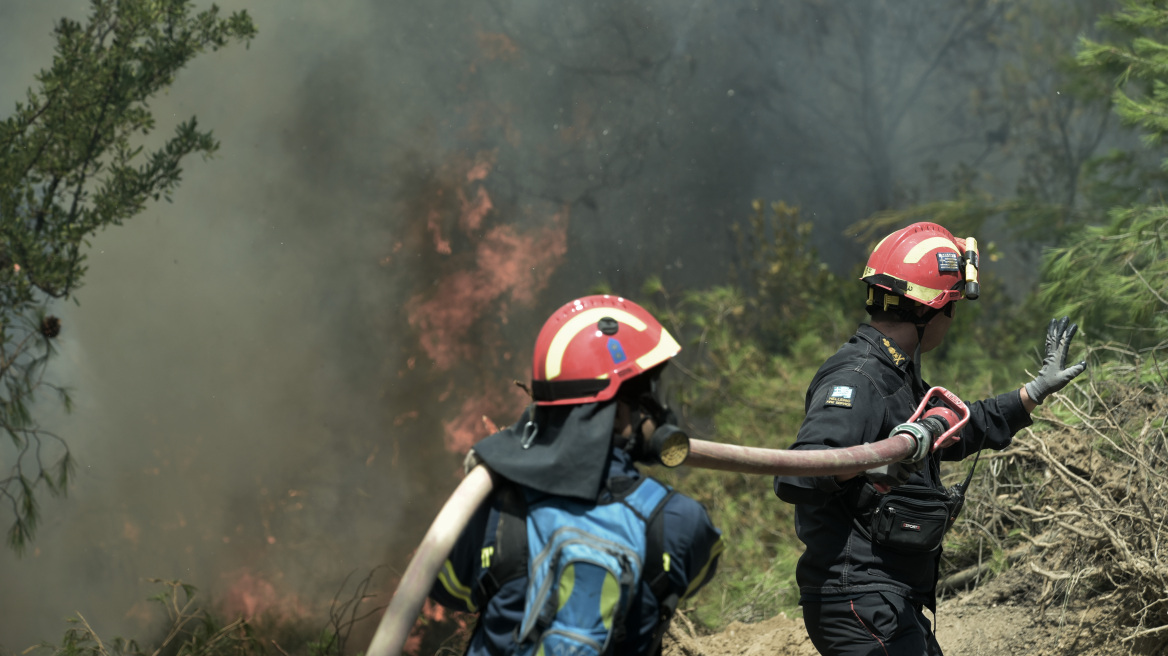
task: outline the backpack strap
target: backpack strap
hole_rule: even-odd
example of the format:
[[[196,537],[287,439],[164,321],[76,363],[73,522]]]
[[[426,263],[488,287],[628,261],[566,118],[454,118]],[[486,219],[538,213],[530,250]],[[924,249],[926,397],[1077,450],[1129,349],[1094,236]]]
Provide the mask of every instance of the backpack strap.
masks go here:
[[[495,532],[496,540],[493,548],[484,548],[482,564],[485,570],[476,584],[475,592],[479,608],[484,608],[486,604],[504,584],[516,578],[527,574],[528,549],[526,520],[527,514],[527,505],[524,493],[518,485],[509,482],[498,489],[500,506],[499,517]]]
[[[671,589],[669,576],[670,556],[665,550],[664,539],[664,507],[676,492],[669,487],[668,492],[654,509],[647,521],[647,531],[646,554],[642,576],[658,603],[658,619],[649,648],[645,653],[651,656],[660,653],[663,638],[680,601],[680,595]]]

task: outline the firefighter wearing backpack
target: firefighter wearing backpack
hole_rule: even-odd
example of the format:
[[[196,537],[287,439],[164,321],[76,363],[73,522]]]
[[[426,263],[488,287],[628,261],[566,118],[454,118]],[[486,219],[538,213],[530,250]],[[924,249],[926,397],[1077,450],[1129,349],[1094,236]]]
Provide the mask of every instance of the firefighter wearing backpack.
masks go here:
[[[431,591],[431,598],[445,606],[479,615],[466,652],[473,655],[547,654],[612,655],[655,654],[674,609],[713,577],[722,547],[720,535],[699,503],[640,473],[633,463],[645,459],[649,435],[675,429],[672,414],[657,398],[657,378],[681,347],[656,319],[636,303],[614,296],[587,296],[564,305],[547,320],[536,340],[531,391],[534,402],[516,424],[476,444],[468,461],[483,461],[498,477],[495,489],[461,534]]]
[[[782,500],[796,504],[796,532],[807,547],[796,568],[805,625],[813,643],[824,656],[938,656],[942,653],[922,608],[935,611],[935,589],[943,535],[961,506],[941,482],[939,460],[958,461],[985,448],[999,450],[1009,445],[1015,432],[1031,424],[1030,412],[1049,395],[1063,388],[1085,369],[1085,361],[1066,366],[1067,351],[1077,326],[1064,318],[1050,321],[1046,337],[1044,362],[1036,378],[1022,388],[968,405],[971,419],[959,435],[910,460],[854,477],[775,477],[775,492]],[[934,223],[916,223],[889,235],[874,248],[862,278],[868,285],[867,309],[872,318],[817,371],[806,394],[806,416],[792,449],[818,449],[850,446],[882,439],[913,414],[929,387],[920,378],[920,355],[939,346],[946,335],[959,300],[978,297],[976,240],[958,238]]]

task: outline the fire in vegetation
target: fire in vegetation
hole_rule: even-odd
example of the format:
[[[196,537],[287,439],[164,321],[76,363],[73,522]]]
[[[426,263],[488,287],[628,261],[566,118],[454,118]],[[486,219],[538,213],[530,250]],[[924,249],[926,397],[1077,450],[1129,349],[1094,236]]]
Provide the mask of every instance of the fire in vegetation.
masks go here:
[[[407,369],[413,371],[427,361],[430,366],[419,373],[444,377],[450,382],[437,401],[459,405],[444,421],[446,449],[463,454],[486,433],[482,416],[516,417],[529,399],[509,382],[527,370],[530,356],[518,344],[524,340],[508,340],[508,326],[522,325],[567,252],[568,209],[547,207],[544,215],[534,208],[497,207],[487,187],[494,162],[492,153],[481,153],[472,160],[458,156],[415,185],[422,196],[406,203],[411,211],[425,215],[425,242],[429,247],[424,266],[439,271],[429,288],[411,297],[406,306],[408,323],[418,335],[418,354],[409,358]]]
[[[451,611],[427,599],[424,604],[419,622],[415,624],[403,648],[403,652],[412,656],[422,656],[426,654],[448,653],[461,653],[461,648],[469,639],[472,626],[472,616],[462,613]]]
[[[238,617],[253,624],[257,622],[271,622],[278,625],[285,625],[307,620],[312,617],[311,609],[304,605],[297,596],[281,593],[270,580],[246,569],[242,569],[231,574],[223,575],[229,587],[219,602],[220,611],[225,617],[234,618]]]

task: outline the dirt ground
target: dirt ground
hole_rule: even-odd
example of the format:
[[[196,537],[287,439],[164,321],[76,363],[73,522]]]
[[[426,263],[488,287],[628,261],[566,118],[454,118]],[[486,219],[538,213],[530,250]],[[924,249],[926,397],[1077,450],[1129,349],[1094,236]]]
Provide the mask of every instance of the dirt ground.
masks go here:
[[[1011,570],[973,592],[942,601],[936,618],[937,636],[946,656],[1060,656],[1074,654],[1086,656],[1128,653],[1121,645],[1094,644],[1089,616],[1079,609],[1059,608],[1041,609],[1035,605],[1036,581],[1024,571]],[[802,619],[780,615],[755,624],[734,623],[721,633],[695,637],[692,627],[682,618],[676,621],[666,639],[665,656],[819,656],[806,635]]]

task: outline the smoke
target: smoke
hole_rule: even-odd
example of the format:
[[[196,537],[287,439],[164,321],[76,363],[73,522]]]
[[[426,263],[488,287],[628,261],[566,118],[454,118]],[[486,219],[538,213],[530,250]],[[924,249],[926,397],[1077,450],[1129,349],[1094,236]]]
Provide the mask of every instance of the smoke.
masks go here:
[[[797,3],[807,14],[738,1],[549,3],[518,0],[404,2],[275,0],[227,0],[218,5],[252,12],[261,34],[252,44],[200,57],[153,106],[162,126],[196,115],[223,143],[214,159],[189,161],[175,199],[95,238],[79,306],[61,305],[64,326],[54,380],[73,388],[75,412],[46,421],[69,441],[81,466],[67,500],[43,500],[44,524],[28,557],[0,553],[0,648],[15,651],[62,634],[63,618],[80,610],[101,634],[142,636],[158,619],[141,600],[155,592],[146,578],[183,579],[237,609],[320,615],[346,574],[388,564],[381,585],[387,591],[458,477],[460,454],[486,433],[484,414],[502,426],[514,420],[526,399],[511,382],[528,378],[531,344],[542,320],[559,305],[603,283],[634,299],[647,276],[658,273],[670,289],[723,282],[734,253],[728,229],[756,196],[802,205],[828,255],[850,265],[860,247],[839,239],[841,229],[885,204],[925,154],[903,164],[899,158],[931,132],[952,137],[955,123],[972,119],[936,104],[953,93],[922,76],[929,65],[909,62],[903,77],[860,78],[865,61],[893,72],[889,42],[911,52],[931,52],[927,36],[954,34],[946,20],[909,30],[896,12],[884,11],[894,28],[873,45],[847,38],[859,12],[823,13],[822,3]],[[51,23],[61,16],[83,17],[86,2],[0,4],[0,107],[10,107],[51,57]],[[919,104],[901,108],[900,133],[845,96],[864,81],[891,93],[925,80]],[[914,111],[955,118],[949,125],[923,124]],[[956,55],[978,62],[975,33]],[[944,64],[933,78],[955,86],[954,68]]]

